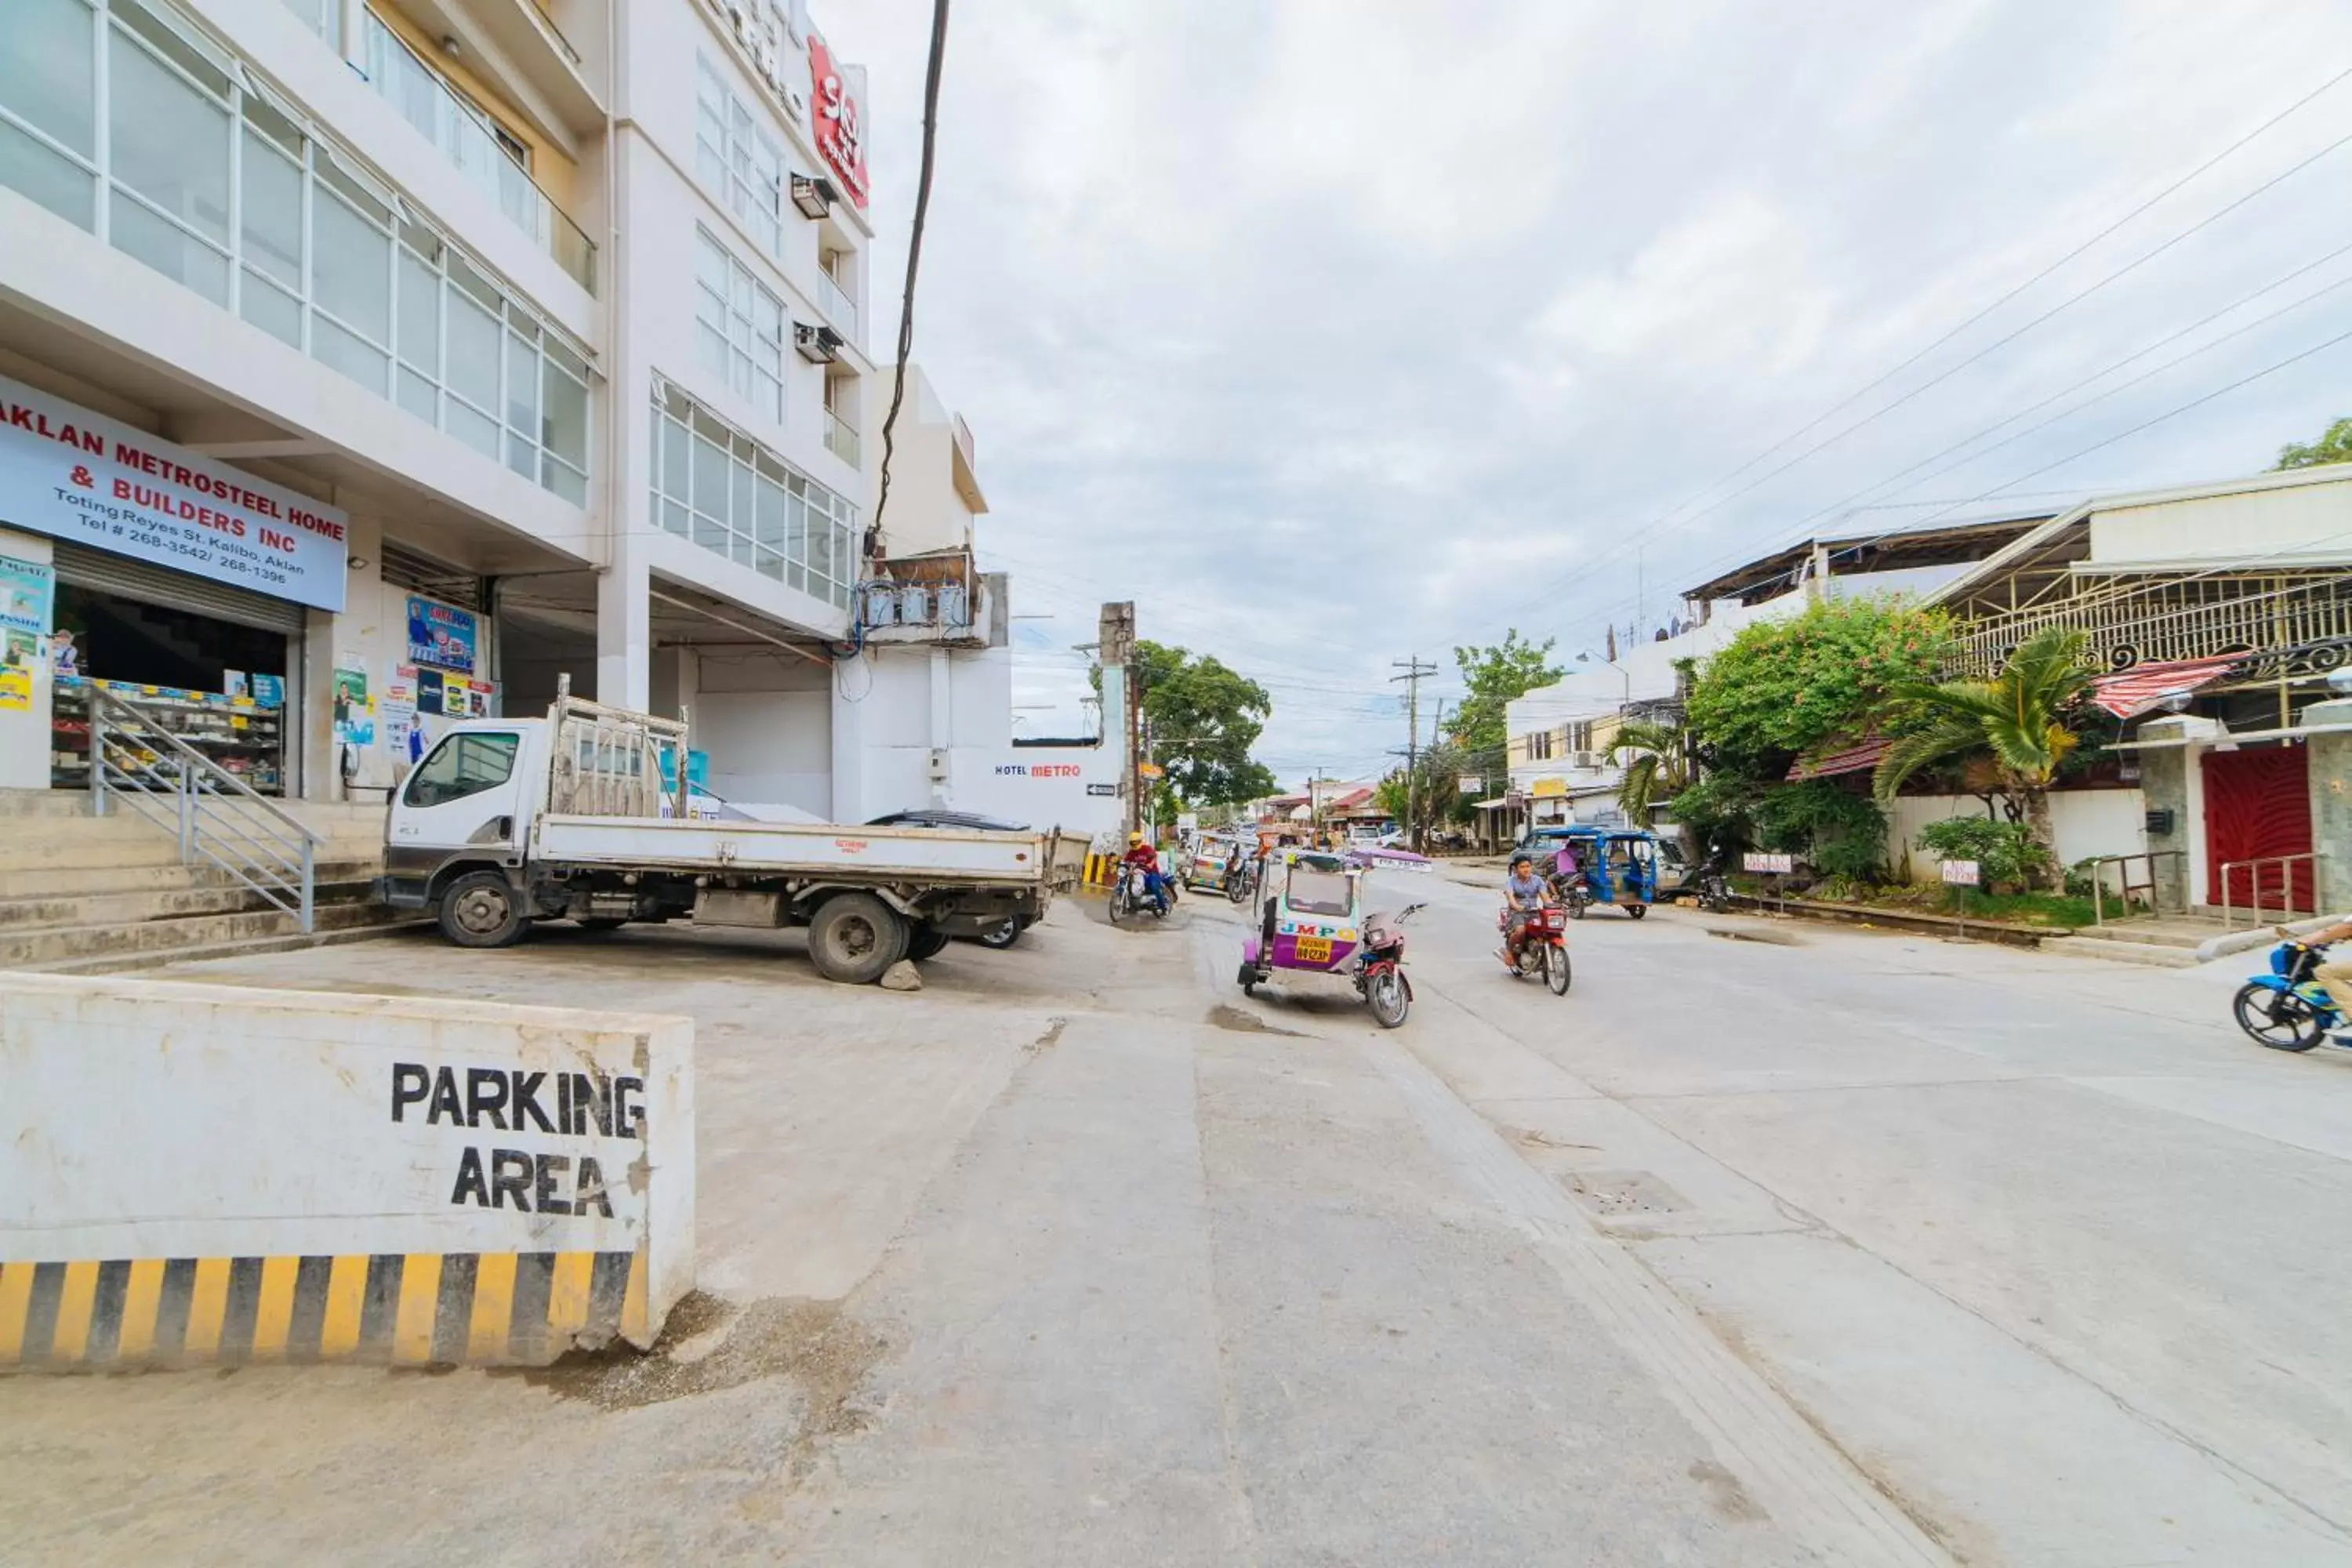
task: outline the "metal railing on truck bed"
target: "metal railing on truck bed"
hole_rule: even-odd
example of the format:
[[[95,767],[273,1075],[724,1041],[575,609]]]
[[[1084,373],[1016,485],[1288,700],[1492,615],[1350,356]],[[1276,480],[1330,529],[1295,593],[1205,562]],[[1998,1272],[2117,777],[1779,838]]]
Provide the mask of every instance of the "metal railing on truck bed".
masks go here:
[[[559,679],[558,693],[551,710],[551,775],[548,810],[551,815],[643,818],[688,816],[688,723],[572,697],[568,674]]]

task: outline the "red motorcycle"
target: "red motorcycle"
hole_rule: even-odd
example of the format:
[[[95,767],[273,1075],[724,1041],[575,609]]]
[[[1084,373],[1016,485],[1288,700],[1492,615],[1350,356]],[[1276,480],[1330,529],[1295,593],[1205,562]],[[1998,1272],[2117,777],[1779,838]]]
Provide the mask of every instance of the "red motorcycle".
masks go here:
[[[1509,965],[1512,973],[1521,979],[1541,979],[1556,995],[1566,995],[1571,982],[1571,965],[1567,947],[1564,911],[1558,906],[1547,905],[1526,915],[1516,963]],[[1498,929],[1505,934],[1507,956],[1513,912],[1507,908],[1498,913]]]

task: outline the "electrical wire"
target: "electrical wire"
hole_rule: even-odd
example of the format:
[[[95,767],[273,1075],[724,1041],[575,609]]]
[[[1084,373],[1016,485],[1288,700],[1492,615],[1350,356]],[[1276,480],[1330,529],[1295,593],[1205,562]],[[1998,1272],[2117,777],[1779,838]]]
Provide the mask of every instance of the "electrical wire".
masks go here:
[[[950,0],[934,0],[925,81],[918,185],[911,221],[905,281],[903,289],[892,397],[883,426],[878,493],[870,531],[877,549],[883,539],[883,520],[888,498],[895,444],[895,427],[901,407],[912,344],[916,289],[934,174],[937,124]]]

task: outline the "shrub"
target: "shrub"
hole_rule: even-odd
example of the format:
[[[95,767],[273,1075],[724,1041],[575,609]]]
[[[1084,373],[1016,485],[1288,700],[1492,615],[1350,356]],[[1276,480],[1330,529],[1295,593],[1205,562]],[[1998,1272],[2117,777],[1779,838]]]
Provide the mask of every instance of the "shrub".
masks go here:
[[[2052,858],[2048,852],[2034,842],[2028,825],[1996,821],[1981,817],[1955,817],[1927,825],[1916,837],[1919,847],[1941,859],[1974,860],[1979,863],[1981,879],[1988,888],[2025,886],[2048,868]]]
[[[1885,816],[1869,796],[1850,792],[1824,779],[1771,788],[1753,811],[1760,841],[1767,849],[1802,854],[1823,877],[1855,882],[1882,880]]]

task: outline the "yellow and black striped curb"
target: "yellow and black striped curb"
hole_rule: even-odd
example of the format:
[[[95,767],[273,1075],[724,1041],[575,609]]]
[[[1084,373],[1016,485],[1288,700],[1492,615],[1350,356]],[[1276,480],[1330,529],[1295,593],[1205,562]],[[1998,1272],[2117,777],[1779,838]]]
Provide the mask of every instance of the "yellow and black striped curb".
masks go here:
[[[0,1371],[68,1370],[136,1365],[351,1361],[399,1364],[544,1364],[576,1344],[600,1345],[618,1336],[646,1342],[646,1258],[641,1251],[551,1253],[431,1253],[30,1262],[0,1264]]]
[[[1118,856],[1089,853],[1086,861],[1085,885],[1097,888],[1108,888],[1116,880],[1116,873],[1119,859]]]

